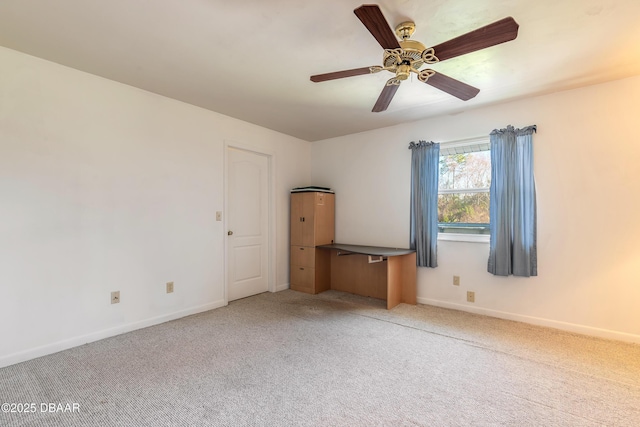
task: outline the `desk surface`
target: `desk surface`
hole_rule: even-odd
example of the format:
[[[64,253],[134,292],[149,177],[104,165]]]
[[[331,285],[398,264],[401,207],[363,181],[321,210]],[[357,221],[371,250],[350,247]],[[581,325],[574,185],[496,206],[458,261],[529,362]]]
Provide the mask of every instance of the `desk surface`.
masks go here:
[[[388,257],[393,256],[398,256],[410,254],[415,252],[415,250],[399,248],[378,247],[334,243],[336,244],[320,245],[315,247],[317,248],[337,250],[367,255],[384,256]]]

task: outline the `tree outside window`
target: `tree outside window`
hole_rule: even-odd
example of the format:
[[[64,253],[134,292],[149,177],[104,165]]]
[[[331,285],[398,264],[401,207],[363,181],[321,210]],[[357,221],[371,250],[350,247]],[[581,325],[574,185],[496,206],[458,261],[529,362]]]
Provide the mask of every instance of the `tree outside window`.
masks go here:
[[[440,233],[489,234],[489,190],[491,178],[491,159],[487,144],[477,145],[441,149],[439,165],[438,227]]]

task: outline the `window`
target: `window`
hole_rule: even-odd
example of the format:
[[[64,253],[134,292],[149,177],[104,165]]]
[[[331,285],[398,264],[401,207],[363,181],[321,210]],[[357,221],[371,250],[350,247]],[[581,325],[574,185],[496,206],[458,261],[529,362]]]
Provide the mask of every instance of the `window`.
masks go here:
[[[439,166],[438,217],[439,236],[446,238],[446,234],[489,235],[489,190],[491,178],[491,160],[488,137],[483,139],[446,144],[441,144]]]

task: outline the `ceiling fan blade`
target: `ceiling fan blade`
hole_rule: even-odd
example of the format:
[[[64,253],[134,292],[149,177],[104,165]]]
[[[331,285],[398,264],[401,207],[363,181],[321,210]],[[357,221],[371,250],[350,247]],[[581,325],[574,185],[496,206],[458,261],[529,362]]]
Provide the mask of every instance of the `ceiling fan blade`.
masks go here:
[[[391,49],[400,48],[400,45],[393,31],[386,20],[380,9],[377,5],[362,5],[354,10],[355,14],[378,42],[384,49]]]
[[[479,89],[440,73],[435,72],[424,82],[430,85],[462,100],[466,101],[474,97],[479,93]]]
[[[329,80],[337,79],[355,76],[367,74],[371,73],[370,67],[362,67],[364,68],[353,69],[334,72],[323,74],[310,76],[310,80],[314,82],[321,82]]]
[[[514,40],[517,36],[519,26],[513,18],[508,17],[440,44],[433,46],[436,57],[441,61],[486,48],[509,41]]]
[[[398,89],[399,85],[387,85],[383,89],[377,101],[372,110],[372,112],[380,112],[385,111],[388,107],[395,94]]]

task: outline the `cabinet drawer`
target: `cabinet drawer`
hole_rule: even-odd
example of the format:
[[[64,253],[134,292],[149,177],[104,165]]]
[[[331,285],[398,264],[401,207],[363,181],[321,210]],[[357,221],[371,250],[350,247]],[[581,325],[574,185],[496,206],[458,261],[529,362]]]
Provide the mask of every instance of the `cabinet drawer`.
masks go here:
[[[315,267],[315,248],[311,247],[299,246],[291,246],[291,265],[294,266],[311,267]]]
[[[310,293],[315,293],[314,284],[315,269],[301,266],[292,265],[290,271],[290,288],[294,290]]]

